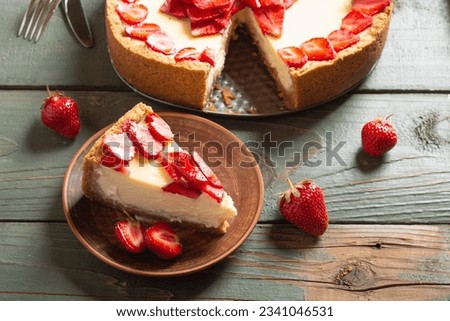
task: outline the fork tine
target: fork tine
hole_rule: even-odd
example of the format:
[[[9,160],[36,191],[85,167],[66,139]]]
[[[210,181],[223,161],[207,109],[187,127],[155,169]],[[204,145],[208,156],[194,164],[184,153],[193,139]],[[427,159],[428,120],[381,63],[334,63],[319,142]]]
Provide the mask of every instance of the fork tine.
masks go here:
[[[41,6],[39,8],[38,14],[35,19],[34,22],[33,27],[30,34],[29,35],[28,40],[30,40],[31,41],[36,33],[37,28],[41,25],[45,15],[45,13],[49,4],[51,0],[44,0],[40,2]]]
[[[42,33],[45,29],[50,19],[54,12],[60,1],[61,0],[53,0],[49,1],[52,2],[50,6],[46,16],[39,28],[35,37],[35,40],[33,41],[37,42],[39,39]]]
[[[25,26],[28,25],[30,20],[29,20],[31,16],[35,9],[36,0],[31,0],[27,9],[22,20],[17,36],[19,37],[21,36]]]
[[[42,1],[44,0],[38,0],[36,5],[28,22],[27,28],[26,28],[24,36],[24,39],[27,39],[29,37],[30,33],[33,29],[34,25],[36,24],[40,13],[43,7],[44,2]]]

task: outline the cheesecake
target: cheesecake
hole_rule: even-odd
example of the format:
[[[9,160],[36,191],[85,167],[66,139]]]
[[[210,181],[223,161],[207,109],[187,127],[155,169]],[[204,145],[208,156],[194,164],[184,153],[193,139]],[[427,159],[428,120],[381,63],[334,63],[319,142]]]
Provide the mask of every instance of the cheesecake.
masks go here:
[[[387,37],[393,6],[391,0],[167,0],[106,0],[106,30],[108,47],[112,63],[119,75],[130,85],[146,95],[174,104],[200,109],[208,109],[215,81],[223,69],[229,44],[237,27],[242,25],[248,30],[259,51],[262,60],[275,81],[278,91],[287,109],[298,110],[314,106],[334,98],[361,82],[374,66],[381,55]]]
[[[88,151],[83,161],[82,189],[85,196],[92,200],[135,216],[138,220],[146,222],[164,221],[195,229],[223,234],[227,232],[230,223],[237,214],[232,198],[226,193],[220,180],[196,151],[189,152],[179,147],[174,140],[174,136],[168,124],[147,105],[139,103],[121,117],[117,122],[107,129]]]

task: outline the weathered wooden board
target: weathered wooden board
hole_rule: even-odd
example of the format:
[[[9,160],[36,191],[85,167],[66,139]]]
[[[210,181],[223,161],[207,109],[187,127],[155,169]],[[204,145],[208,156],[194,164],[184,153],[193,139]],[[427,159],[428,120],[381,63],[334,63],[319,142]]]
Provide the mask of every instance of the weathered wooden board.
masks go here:
[[[1,50],[0,55],[0,86],[29,87],[50,85],[62,87],[83,88],[103,88],[128,90],[115,74],[110,64],[105,40],[103,0],[83,1],[97,43],[93,49],[86,49],[79,45],[68,29],[61,10],[56,11],[39,43],[34,44],[16,37],[21,20],[29,1],[25,0],[16,1],[0,0],[2,28],[0,35]],[[449,75],[450,71],[450,6],[447,0],[422,1],[418,0],[396,0],[390,32],[385,50],[375,70],[359,89],[366,91],[380,90],[395,91],[407,90],[446,91],[450,89]]]
[[[249,147],[257,158],[263,173],[266,189],[265,204],[261,221],[271,221],[280,219],[276,206],[278,195],[286,188],[285,179],[289,177],[296,181],[308,177],[316,180],[324,188],[331,221],[337,223],[446,223],[450,223],[450,103],[446,94],[382,94],[353,94],[322,107],[291,116],[254,121],[211,118],[238,135]],[[0,220],[63,220],[60,189],[67,166],[72,157],[85,140],[98,130],[111,123],[141,99],[133,94],[102,92],[66,92],[79,102],[82,121],[82,133],[73,141],[67,140],[50,131],[40,123],[39,108],[46,91],[11,91],[0,92],[1,109],[0,128]],[[360,149],[360,130],[364,122],[378,115],[392,115],[400,136],[398,145],[382,159],[368,158]],[[156,103],[156,111],[169,110]]]
[[[63,223],[0,223],[0,299],[7,300],[21,299],[40,300],[128,300],[132,299],[163,300],[322,300],[450,300],[450,263],[448,259],[450,235],[450,225],[429,226],[405,225],[333,225],[321,239],[309,237],[290,225],[282,224],[274,225],[270,224],[258,225],[247,241],[232,255],[214,267],[195,274],[182,277],[160,279],[140,277],[122,272],[106,265],[85,250]]]

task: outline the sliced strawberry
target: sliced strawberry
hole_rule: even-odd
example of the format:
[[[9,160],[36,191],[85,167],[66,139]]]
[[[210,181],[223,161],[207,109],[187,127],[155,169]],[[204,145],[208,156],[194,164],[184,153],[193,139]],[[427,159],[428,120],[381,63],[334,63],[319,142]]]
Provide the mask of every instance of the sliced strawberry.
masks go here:
[[[127,219],[125,219],[116,223],[114,231],[114,234],[119,243],[123,248],[129,252],[134,253],[138,253],[142,252],[145,248],[144,235],[145,230],[139,222],[135,221],[131,221]]]
[[[300,48],[307,54],[308,60],[313,61],[322,61],[334,59],[336,57],[336,53],[327,38],[312,38],[302,44]]]
[[[178,194],[191,198],[195,199],[199,197],[201,195],[201,191],[192,188],[182,181],[175,181],[164,187],[162,189],[167,192],[173,193],[174,194]]]
[[[126,133],[122,133],[118,134],[110,134],[105,136],[103,140],[103,147],[106,155],[113,155],[119,159],[127,162],[134,158],[136,150]]]
[[[180,0],[166,0],[162,5],[160,8],[160,11],[178,18],[180,19],[187,18],[187,14],[186,10],[188,6],[182,1]]]
[[[353,3],[353,9],[367,15],[374,15],[384,10],[391,2],[391,0],[354,0]]]
[[[113,155],[103,155],[100,162],[103,166],[111,168],[126,175],[130,174],[128,167],[127,169],[128,163],[118,158]]]
[[[280,37],[282,33],[283,24],[284,18],[284,7],[273,6],[269,7],[254,8],[252,9],[254,14],[263,33],[272,36],[276,37]]]
[[[175,61],[179,62],[180,61],[187,61],[185,60],[194,61],[199,60],[200,54],[200,53],[196,48],[190,47],[186,47],[188,48],[184,48],[179,51],[178,51],[174,57]]]
[[[174,167],[173,165],[174,159],[178,158],[178,152],[170,152],[166,153],[162,152],[160,159],[160,162],[173,181],[177,181],[181,179],[182,177]]]
[[[187,8],[187,16],[190,18],[191,22],[210,21],[223,15],[223,12],[214,8],[212,9],[200,9],[194,6]]]
[[[176,154],[173,160],[173,166],[179,174],[183,177],[194,186],[200,189],[200,187],[209,183],[208,180],[201,170],[194,161],[190,155],[185,150]]]
[[[144,124],[133,122],[129,122],[126,130],[130,139],[133,143],[133,144],[145,158],[150,159],[157,159],[160,155],[163,149],[163,146],[161,142],[156,140],[151,134],[148,127]]]
[[[223,188],[214,187],[214,186],[207,184],[209,185],[206,185],[202,186],[201,190],[205,193],[207,194],[219,203],[221,203],[223,199],[224,195],[224,191]]]
[[[199,154],[195,151],[194,150],[191,154],[192,158],[196,164],[200,169],[207,179],[212,186],[219,188],[223,188],[223,184],[222,184],[217,176]]]
[[[145,120],[149,127],[150,132],[154,138],[163,143],[164,142],[172,141],[174,136],[171,130],[169,125],[158,115],[155,113],[153,113],[146,116]]]
[[[199,61],[208,63],[212,66],[216,65],[215,64],[215,60],[216,54],[214,50],[210,48],[206,47],[208,48],[205,48],[201,54],[200,53]]]
[[[157,222],[146,230],[144,234],[144,238],[146,246],[154,253],[159,257],[163,259],[172,259],[180,255],[182,251],[182,246],[180,242],[179,238],[176,233],[169,224],[162,222]]]
[[[166,55],[170,55],[174,53],[175,53],[175,44],[172,39],[166,32],[162,31],[155,31],[148,36],[146,40],[146,45],[153,50],[157,52],[159,52]]]
[[[148,36],[152,33],[156,31],[161,31],[160,27],[156,24],[152,23],[144,23],[139,25],[127,26],[125,29],[125,34],[130,37],[134,39],[142,40],[146,40]]]
[[[129,3],[134,3],[139,0],[122,0],[122,2]]]
[[[221,7],[229,6],[232,1],[233,3],[233,0],[192,0],[192,2],[197,8],[205,10],[206,9],[215,9]]]
[[[371,26],[373,18],[358,11],[354,10],[351,10],[342,20],[341,29],[346,30],[354,34],[357,34],[361,32],[370,26]]]
[[[279,7],[284,9],[285,7],[285,5],[284,0],[259,0],[261,7],[266,7],[264,8],[271,7]]]
[[[351,46],[359,41],[360,39],[359,35],[356,35],[346,30],[336,30],[332,32],[328,35],[328,39],[332,45],[335,51],[338,52],[342,50]]]
[[[120,3],[116,6],[116,10],[122,20],[123,21],[128,24],[131,25],[139,24],[145,20],[148,14],[148,8],[144,5],[140,3],[136,3],[128,4],[124,3]]]
[[[191,21],[191,34],[196,37],[203,36],[212,35],[220,33],[230,24],[230,20],[228,15],[221,15],[221,16],[212,20],[198,21]]]
[[[306,64],[308,60],[308,56],[306,54],[301,48],[297,47],[287,47],[278,50],[278,53],[281,57],[286,63],[289,67],[298,68],[300,68]]]

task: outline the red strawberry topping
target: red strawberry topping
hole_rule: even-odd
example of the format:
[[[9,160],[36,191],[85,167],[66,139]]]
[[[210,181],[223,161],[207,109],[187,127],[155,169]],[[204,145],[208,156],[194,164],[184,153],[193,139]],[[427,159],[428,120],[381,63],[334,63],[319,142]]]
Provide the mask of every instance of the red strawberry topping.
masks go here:
[[[171,130],[169,125],[158,115],[155,113],[146,116],[145,120],[149,127],[150,132],[154,138],[161,142],[161,143],[169,141],[172,141],[174,136]]]
[[[177,18],[182,19],[187,18],[187,11],[188,5],[181,0],[166,0],[160,8],[160,11],[165,12],[163,13],[169,14]]]
[[[301,49],[305,52],[307,56],[310,61],[322,61],[334,59],[336,57],[336,53],[331,44],[327,38],[313,38],[301,44]]]
[[[326,206],[322,189],[313,182],[309,180],[305,180],[294,186],[290,180],[288,180],[290,187],[280,198],[279,209],[284,218],[306,232],[314,236],[319,236],[325,233],[328,226],[328,216]]]
[[[128,167],[127,169],[128,164],[129,163],[113,155],[103,155],[101,159],[101,165],[111,168],[126,175],[130,174]]]
[[[133,144],[145,158],[150,159],[157,159],[160,155],[163,149],[163,146],[161,142],[156,140],[151,134],[149,128],[144,124],[129,121],[126,125],[125,129],[129,137]]]
[[[138,221],[132,221],[125,219],[116,223],[114,231],[114,234],[120,245],[127,251],[131,253],[141,253],[145,249],[144,234],[145,230]]]
[[[297,47],[285,47],[287,48],[280,49],[279,48],[278,53],[281,57],[286,63],[289,67],[298,68],[300,68],[307,63],[308,59],[308,57],[304,51],[301,48]]]
[[[200,191],[189,186],[188,185],[187,183],[182,180],[178,180],[173,182],[166,186],[162,188],[164,191],[169,192],[175,194],[179,194],[193,199],[197,198],[201,195],[201,191]]]
[[[216,9],[220,7],[230,6],[229,5],[235,0],[192,0],[192,2],[197,8],[206,10],[211,9]]]
[[[381,117],[377,117],[377,118],[367,123],[363,126],[361,134],[362,144],[362,148],[368,155],[376,157],[381,156],[390,150],[396,145],[397,141],[397,135],[395,130],[392,124],[388,119],[389,117],[385,118]]]
[[[193,61],[198,61],[200,56],[200,52],[195,48],[189,47],[185,48],[184,48],[177,52],[177,53],[174,57],[175,61],[179,62],[180,61],[184,61],[188,60]]]
[[[208,184],[208,180],[200,169],[193,160],[191,156],[187,152],[183,151],[176,154],[173,160],[173,166],[180,175],[199,189],[203,186]]]
[[[146,41],[146,45],[153,50],[157,52],[159,52],[166,55],[170,55],[174,53],[175,53],[175,45],[173,41],[169,35],[166,32],[162,31],[154,31],[147,37]]]
[[[360,40],[360,37],[346,30],[336,30],[332,32],[328,35],[328,39],[332,45],[335,51],[338,52],[351,46],[356,43]]]
[[[106,155],[112,155],[121,160],[127,162],[134,158],[136,150],[126,133],[121,133],[119,134],[112,134],[106,135],[103,139],[103,145],[104,151]]]
[[[62,95],[57,91],[51,94],[47,86],[48,97],[45,99],[41,108],[41,120],[44,125],[61,135],[67,138],[73,139],[78,135],[81,126],[78,111],[78,105],[75,100],[67,96]]]
[[[382,11],[390,4],[391,0],[354,0],[353,3],[353,9],[367,15],[372,15],[372,16]]]
[[[214,199],[220,204],[223,199],[224,195],[224,191],[223,188],[219,188],[208,184],[207,185],[203,185],[201,189],[203,192],[207,194]]]
[[[341,29],[348,31],[354,34],[357,34],[361,32],[370,26],[371,26],[373,18],[358,11],[354,10],[351,10],[342,20]]]
[[[263,7],[255,9],[256,8],[252,9],[254,13],[260,27],[264,34],[270,35],[276,37],[280,37],[282,33],[284,17],[284,7],[276,6],[270,6],[268,7]]]
[[[151,226],[145,231],[144,236],[145,243],[148,249],[149,249],[160,258],[165,259],[172,259],[180,255],[182,251],[182,246],[180,242],[179,238],[176,233],[169,224],[162,222],[158,222]]]
[[[195,151],[194,150],[191,154],[192,158],[196,164],[200,169],[207,179],[212,186],[219,188],[223,188],[223,184],[220,181],[216,175],[208,165],[199,154]]]
[[[145,20],[148,14],[148,8],[144,5],[140,3],[127,4],[125,3],[120,3],[116,6],[116,10],[122,20],[123,21],[128,24],[131,25],[139,24]]]
[[[200,55],[199,59],[201,62],[205,62],[210,64],[212,66],[216,65],[215,64],[215,57],[216,55],[214,50],[210,48],[205,48],[201,54]]]
[[[130,37],[135,39],[142,40],[146,40],[148,36],[152,33],[156,31],[160,31],[160,27],[156,24],[152,23],[144,23],[139,25],[127,26],[125,29],[125,34]]]

